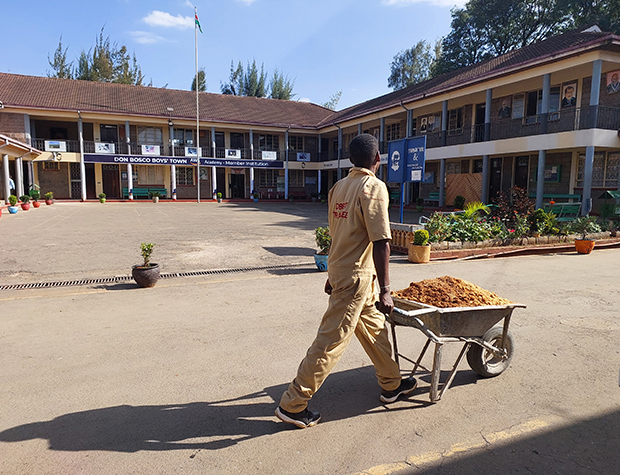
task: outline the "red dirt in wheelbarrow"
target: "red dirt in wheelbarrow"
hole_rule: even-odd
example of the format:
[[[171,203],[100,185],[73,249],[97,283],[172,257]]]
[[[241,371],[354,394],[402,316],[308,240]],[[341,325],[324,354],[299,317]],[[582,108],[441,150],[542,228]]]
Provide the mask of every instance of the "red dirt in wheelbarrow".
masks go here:
[[[457,307],[471,307],[493,305],[506,305],[514,302],[501,297],[496,294],[467,281],[449,276],[444,276],[437,278],[423,280],[419,282],[411,282],[408,288],[392,292],[392,296],[442,308]]]

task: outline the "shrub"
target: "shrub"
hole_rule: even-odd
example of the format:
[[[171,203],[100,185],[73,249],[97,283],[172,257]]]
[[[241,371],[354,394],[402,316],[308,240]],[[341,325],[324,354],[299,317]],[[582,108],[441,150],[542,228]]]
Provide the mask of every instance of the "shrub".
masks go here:
[[[527,217],[527,221],[529,226],[529,230],[530,234],[551,234],[553,228],[557,227],[557,218],[555,214],[550,212],[546,212],[542,209],[537,209]]]
[[[25,204],[30,202],[30,196],[28,195],[23,195],[19,198],[21,202]]]
[[[40,191],[35,189],[33,189],[29,191],[29,194],[31,199],[36,202],[37,201],[40,199]]]
[[[317,227],[315,230],[315,237],[316,243],[320,250],[318,254],[324,255],[328,255],[331,245],[332,239],[329,233],[329,227]]]
[[[463,242],[479,242],[491,238],[491,225],[485,221],[479,221],[470,219],[463,215],[454,215],[454,221],[451,226],[451,237],[455,240]]]
[[[454,200],[453,204],[454,208],[459,209],[463,209],[466,201],[466,199],[465,197],[461,195],[457,195]]]
[[[601,228],[596,222],[596,216],[591,216],[587,215],[576,219],[571,223],[571,231],[581,235],[583,240],[587,238],[587,234],[601,232]]]
[[[46,200],[52,200],[53,198],[53,192],[49,191],[50,192],[45,193],[45,196]]]
[[[435,212],[430,217],[427,223],[424,225],[429,234],[429,242],[441,242],[450,240],[451,230],[451,216]]]
[[[424,198],[422,197],[418,197],[416,200],[417,207],[418,206],[423,206],[424,204]]]
[[[156,197],[160,197],[161,195],[161,193],[159,191],[155,190],[150,190],[148,193],[149,197],[151,198]]]
[[[429,238],[429,232],[426,230],[415,230],[414,235],[413,244],[419,246],[424,246],[428,244]]]
[[[149,267],[150,265],[150,257],[153,251],[155,244],[151,243],[141,243],[141,254],[144,260],[144,264],[142,265],[145,267]]]
[[[16,206],[18,201],[18,200],[17,196],[13,195],[10,195],[8,199],[9,202],[11,206]]]
[[[534,201],[528,197],[526,190],[518,187],[513,187],[506,191],[500,192],[493,202],[497,207],[493,210],[493,216],[498,218],[505,223],[508,228],[514,228],[516,223],[516,218],[518,215],[527,216],[534,211]]]
[[[98,196],[98,198],[103,199],[107,198],[106,197],[106,194],[102,192],[102,194],[101,192]]]

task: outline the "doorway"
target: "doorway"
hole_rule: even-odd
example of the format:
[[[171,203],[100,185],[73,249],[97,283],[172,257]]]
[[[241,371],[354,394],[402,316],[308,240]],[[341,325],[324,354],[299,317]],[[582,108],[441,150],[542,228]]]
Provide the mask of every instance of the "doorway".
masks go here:
[[[489,201],[495,198],[501,190],[502,178],[502,158],[496,158],[491,160],[490,186],[489,187]]]
[[[216,192],[222,193],[223,198],[228,198],[227,194],[226,193],[226,177],[225,168],[216,168]]]
[[[485,126],[484,128],[485,120],[485,111],[486,107],[484,102],[476,105],[475,113],[474,142],[479,142],[484,141],[484,134]]]
[[[243,171],[240,173],[230,173],[230,194],[231,198],[245,198],[245,175]]]
[[[118,143],[118,129],[116,125],[112,125],[100,124],[100,138],[101,142],[106,143]]]
[[[119,165],[115,164],[102,164],[102,175],[103,191],[106,195],[107,198],[120,198],[120,188]]]
[[[93,163],[85,163],[86,190],[87,199],[96,199],[96,195],[95,164]]]
[[[245,155],[245,151],[244,134],[242,133],[232,133],[231,131],[230,136],[231,149],[234,149],[241,150],[241,157],[246,159]]]
[[[521,188],[527,191],[528,187],[529,169],[529,156],[522,156],[520,157],[516,157],[515,170],[515,179],[514,186]]]

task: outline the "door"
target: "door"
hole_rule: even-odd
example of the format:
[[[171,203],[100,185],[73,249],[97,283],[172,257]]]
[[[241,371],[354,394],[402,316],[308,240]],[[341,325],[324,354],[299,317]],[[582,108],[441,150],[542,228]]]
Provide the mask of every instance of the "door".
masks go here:
[[[230,194],[231,198],[245,198],[245,176],[242,172],[241,174],[237,173],[232,173],[230,176],[231,181],[230,186],[231,190]]]
[[[95,163],[85,163],[86,188],[87,199],[96,199],[95,170]]]
[[[218,167],[216,170],[216,192],[222,193],[224,198],[228,198],[226,191],[226,175],[225,168]]]
[[[106,143],[118,143],[118,129],[116,125],[112,125],[100,124],[100,138],[101,142]]]
[[[484,135],[485,113],[485,103],[481,103],[476,105],[475,119],[474,134],[474,141],[479,142],[484,141]]]
[[[521,157],[516,157],[515,170],[515,179],[514,186],[521,188],[527,191],[528,187],[529,167],[529,156],[523,156]]]
[[[102,172],[103,192],[105,193],[107,198],[120,198],[120,188],[119,165],[115,164],[102,164]]]
[[[224,158],[225,152],[225,137],[223,132],[216,132],[215,135],[216,157],[217,158]],[[218,189],[219,187],[219,180],[218,182]],[[224,189],[223,187],[222,190]]]
[[[491,160],[491,172],[490,176],[489,197],[489,201],[493,200],[501,190],[502,170],[502,158],[496,158]]]

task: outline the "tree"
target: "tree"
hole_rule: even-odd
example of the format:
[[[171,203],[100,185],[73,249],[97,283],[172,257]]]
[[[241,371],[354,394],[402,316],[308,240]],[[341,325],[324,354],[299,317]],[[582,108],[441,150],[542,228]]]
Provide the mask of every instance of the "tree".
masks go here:
[[[240,61],[237,67],[235,70],[233,61],[231,61],[230,75],[228,83],[222,83],[220,84],[222,94],[233,95],[243,95],[244,90],[243,86],[244,74],[244,70]]]
[[[66,61],[67,48],[63,50],[61,37],[52,62],[47,58],[55,72],[54,77],[69,77],[82,80],[104,82],[110,82],[126,84],[143,85],[145,79],[135,56],[128,53],[127,47],[123,45],[119,47],[117,43],[112,43],[109,36],[104,37],[104,27],[102,27],[96,41],[95,46],[87,51],[82,49],[78,58],[76,67]]]
[[[342,94],[342,90],[339,90],[331,96],[329,100],[321,105],[326,108],[331,110],[335,110],[340,99]]]
[[[197,76],[195,75],[192,81],[191,89],[192,91],[196,91],[196,78],[198,78],[198,91],[201,92],[205,92],[206,90],[206,74],[204,68],[200,68],[198,71]]]
[[[293,92],[294,82],[287,77],[276,69],[273,74],[269,87],[270,89],[270,93],[269,97],[273,99],[287,100],[291,100],[295,95]]]
[[[402,51],[395,55],[391,64],[391,73],[388,79],[388,86],[395,90],[399,90],[413,84],[421,82],[429,78],[432,66],[435,60],[430,44],[423,39],[411,48]]]
[[[60,37],[58,46],[54,54],[53,60],[51,61],[48,53],[48,64],[53,68],[53,73],[47,72],[48,77],[53,77],[69,79],[73,78],[72,68],[71,63],[67,63],[67,59],[66,59],[68,47],[63,49],[62,42],[62,34]]]

